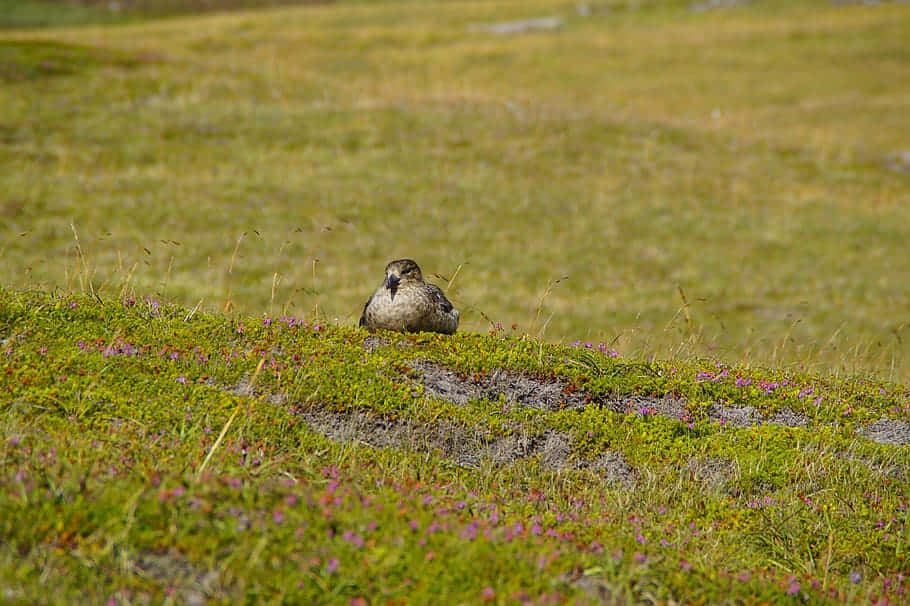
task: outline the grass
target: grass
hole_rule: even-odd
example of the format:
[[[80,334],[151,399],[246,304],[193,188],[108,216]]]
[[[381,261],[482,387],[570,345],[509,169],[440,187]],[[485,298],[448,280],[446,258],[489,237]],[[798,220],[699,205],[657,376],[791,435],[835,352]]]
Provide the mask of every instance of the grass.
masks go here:
[[[541,296],[554,282],[534,331],[545,339],[606,341],[630,356],[714,355],[732,362],[798,365],[824,373],[868,372],[894,381],[907,378],[906,303],[910,265],[901,251],[907,236],[908,176],[887,169],[887,155],[906,148],[906,6],[836,7],[814,2],[746,6],[695,14],[680,3],[643,5],[638,11],[616,4],[608,17],[578,18],[561,3],[360,4],[277,9],[98,27],[6,32],[0,40],[4,78],[2,140],[5,241],[0,281],[17,287],[130,289],[186,304],[248,312],[319,309],[336,322],[353,323],[385,262],[400,255],[417,258],[427,272],[448,278],[462,268],[451,290],[469,331],[487,330],[489,319],[530,329]],[[550,14],[567,18],[562,32],[500,37],[468,30],[475,23]],[[75,265],[72,224],[78,229],[87,267]]]
[[[608,341],[629,355],[711,354],[735,362],[800,365],[823,372],[870,372],[887,379],[906,378],[905,317],[909,268],[901,247],[906,238],[908,177],[887,169],[886,155],[904,148],[905,6],[835,7],[817,3],[693,13],[669,4],[582,20],[555,3],[383,4],[306,7],[150,22],[128,26],[7,32],[0,41],[4,59],[2,177],[6,237],[1,280],[16,287],[75,288],[72,225],[78,229],[90,279],[98,288],[124,288],[210,309],[319,309],[338,322],[353,322],[385,261],[405,255],[417,258],[428,272],[449,277],[463,267],[451,290],[469,331],[489,328],[485,318],[529,328],[543,292],[557,280],[534,330],[547,339]],[[504,37],[469,32],[472,23],[554,13],[568,18],[563,32]]]
[[[0,563],[0,583],[6,600],[23,603],[159,603],[163,601],[358,603],[379,600],[395,603],[588,603],[650,600],[690,603],[899,602],[905,598],[908,537],[906,446],[879,444],[863,432],[872,423],[888,423],[910,441],[910,398],[904,388],[870,381],[842,381],[704,362],[642,365],[593,348],[549,345],[507,331],[453,336],[386,334],[369,338],[363,330],[290,317],[233,319],[144,300],[60,296],[4,290],[0,292],[0,387],[7,402],[0,415]],[[561,386],[563,403],[537,401],[542,389],[460,402],[437,396],[426,370],[428,362],[453,369],[463,390],[510,372],[509,386],[528,381]],[[785,409],[800,422],[751,425],[733,421],[744,405],[768,420]],[[458,456],[459,440],[480,439],[477,456]],[[660,410],[668,394],[684,403],[677,417]],[[56,591],[49,597],[40,579],[55,578]],[[731,418],[718,422],[711,405]],[[512,445],[505,457],[494,445]]]
[[[149,17],[168,17],[187,14],[258,9],[286,5],[307,5],[321,2],[321,0],[220,0],[216,2],[208,0],[189,1],[181,0],[0,0],[0,29],[58,27],[78,26],[92,24],[116,24],[133,23]]]
[[[571,3],[533,2],[363,2],[178,16],[172,3],[125,4],[116,15],[102,7],[17,2],[0,23],[0,365],[0,596],[18,603],[172,602],[423,603],[770,602],[899,603],[906,598],[908,363],[908,178],[888,157],[907,148],[907,5],[834,6],[827,2],[764,2],[702,12],[689,11],[687,2],[606,2],[608,14],[580,17]],[[462,311],[459,335],[368,335],[354,325],[387,260],[413,256]],[[562,30],[501,37],[471,29],[474,24],[550,15],[566,19]]]

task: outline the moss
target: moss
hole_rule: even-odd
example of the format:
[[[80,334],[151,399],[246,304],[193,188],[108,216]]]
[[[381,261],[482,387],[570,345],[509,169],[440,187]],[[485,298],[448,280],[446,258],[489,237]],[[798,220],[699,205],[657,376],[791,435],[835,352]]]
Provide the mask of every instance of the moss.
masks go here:
[[[676,393],[749,405],[764,419],[807,384],[822,396],[864,407],[863,418],[906,417],[902,388],[865,381],[835,381],[765,369],[740,369],[719,380],[704,380],[714,362],[644,364],[607,358],[580,368],[571,348],[486,335],[379,335],[378,346],[361,330],[302,321],[231,318],[155,304],[0,290],[0,387],[5,395],[0,425],[3,464],[0,532],[6,581],[18,600],[38,597],[39,585],[26,581],[41,570],[59,572],[66,599],[163,599],[167,591],[219,600],[268,599],[283,595],[306,601],[379,595],[431,601],[454,587],[459,600],[476,601],[488,596],[618,595],[683,600],[784,600],[794,587],[816,600],[862,601],[886,587],[890,596],[906,589],[896,577],[904,567],[907,514],[907,468],[900,449],[856,437],[858,420],[803,406],[810,426],[730,426],[702,417],[703,404],[683,406],[689,420],[662,411],[612,410],[596,398]],[[533,409],[504,395],[458,402],[427,396],[415,360],[450,366],[467,384],[505,371],[590,392],[576,407]],[[336,423],[361,412],[418,429],[417,441],[359,434],[358,440],[330,439],[307,421],[316,410],[334,411]],[[481,449],[468,467],[435,437],[449,440],[476,434],[507,453]],[[763,383],[788,383],[786,398],[736,386],[745,374]]]

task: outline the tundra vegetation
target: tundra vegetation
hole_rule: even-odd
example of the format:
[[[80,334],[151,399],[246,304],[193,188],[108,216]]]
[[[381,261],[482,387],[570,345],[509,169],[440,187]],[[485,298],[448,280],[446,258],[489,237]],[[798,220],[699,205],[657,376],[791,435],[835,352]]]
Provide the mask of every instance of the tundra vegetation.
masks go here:
[[[631,601],[726,603],[900,603],[908,600],[910,402],[907,324],[910,311],[910,111],[910,5],[813,2],[345,2],[284,6],[251,2],[0,2],[0,488],[0,600],[15,603],[623,603]],[[413,256],[463,313],[457,335],[366,333],[355,322],[387,260]],[[489,26],[536,18],[532,28]]]

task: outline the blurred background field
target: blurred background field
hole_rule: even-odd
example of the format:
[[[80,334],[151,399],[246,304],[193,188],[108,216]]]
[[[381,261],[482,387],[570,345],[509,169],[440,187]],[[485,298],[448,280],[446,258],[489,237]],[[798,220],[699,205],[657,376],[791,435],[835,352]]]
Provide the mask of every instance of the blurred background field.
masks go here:
[[[353,325],[389,259],[413,256],[462,310],[462,329],[483,332],[498,322],[549,341],[601,341],[631,357],[709,355],[732,362],[798,366],[820,373],[860,373],[907,382],[910,369],[910,3],[869,4],[820,1],[686,2],[346,2],[264,7],[268,2],[92,2],[87,4],[0,1],[0,282],[6,285],[153,298],[232,313],[311,315]],[[545,16],[562,20],[558,29],[499,35],[476,26]]]

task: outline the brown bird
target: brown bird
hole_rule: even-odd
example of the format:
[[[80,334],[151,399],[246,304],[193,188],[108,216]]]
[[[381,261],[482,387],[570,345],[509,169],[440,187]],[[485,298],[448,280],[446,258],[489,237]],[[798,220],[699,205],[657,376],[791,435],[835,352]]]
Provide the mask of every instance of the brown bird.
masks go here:
[[[438,287],[423,280],[421,271],[417,263],[409,259],[401,259],[390,262],[385,269],[385,280],[365,304],[359,324],[371,331],[383,329],[404,332],[435,332],[447,334],[455,333],[459,320],[459,313]]]

